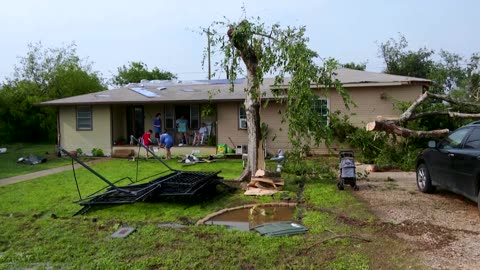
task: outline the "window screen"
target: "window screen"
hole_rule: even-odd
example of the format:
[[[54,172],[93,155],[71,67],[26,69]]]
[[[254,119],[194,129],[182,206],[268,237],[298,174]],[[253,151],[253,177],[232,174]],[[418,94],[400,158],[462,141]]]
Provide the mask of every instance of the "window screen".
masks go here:
[[[77,106],[76,110],[76,114],[77,130],[92,130],[92,110],[91,106]]]

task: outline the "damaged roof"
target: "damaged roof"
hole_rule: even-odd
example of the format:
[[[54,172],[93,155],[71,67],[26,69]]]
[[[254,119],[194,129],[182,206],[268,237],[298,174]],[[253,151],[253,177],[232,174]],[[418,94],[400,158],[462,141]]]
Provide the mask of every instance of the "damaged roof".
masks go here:
[[[226,101],[240,101],[245,99],[245,90],[247,83],[245,79],[239,79],[235,81],[233,91],[231,91],[231,85],[228,80],[223,80],[177,81],[148,81],[137,84],[132,84],[119,88],[92,93],[44,102],[40,103],[41,106],[55,106],[79,104],[129,104],[168,103],[182,102],[186,101],[193,102],[204,102],[211,101],[215,102]],[[412,77],[392,75],[388,74],[342,68],[336,70],[335,78],[339,80],[346,87],[390,86],[412,84],[430,84],[430,80]],[[265,93],[264,98],[274,98],[270,88],[274,83],[274,78],[265,78],[260,90]],[[285,85],[289,84],[289,78],[285,78]]]

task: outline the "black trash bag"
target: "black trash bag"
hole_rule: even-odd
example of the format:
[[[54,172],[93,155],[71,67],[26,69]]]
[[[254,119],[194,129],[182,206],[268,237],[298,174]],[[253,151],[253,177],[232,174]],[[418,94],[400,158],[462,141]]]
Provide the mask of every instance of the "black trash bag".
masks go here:
[[[26,164],[33,165],[47,162],[47,159],[39,156],[37,156],[33,154],[29,154],[28,156],[22,157],[17,160],[17,163],[21,163]]]

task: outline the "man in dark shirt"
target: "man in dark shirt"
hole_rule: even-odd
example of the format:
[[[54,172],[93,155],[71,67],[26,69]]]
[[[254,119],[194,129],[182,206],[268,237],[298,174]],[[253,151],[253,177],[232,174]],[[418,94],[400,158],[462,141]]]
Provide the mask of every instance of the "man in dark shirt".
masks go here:
[[[159,145],[160,145],[159,141],[162,125],[161,117],[161,113],[157,113],[155,116],[155,119],[153,121],[153,126],[155,134],[156,135],[154,135]]]

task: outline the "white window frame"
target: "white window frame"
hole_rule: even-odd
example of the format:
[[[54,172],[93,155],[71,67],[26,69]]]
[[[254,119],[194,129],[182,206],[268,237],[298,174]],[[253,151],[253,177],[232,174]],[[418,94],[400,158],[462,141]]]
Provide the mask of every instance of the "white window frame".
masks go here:
[[[93,130],[93,111],[91,106],[89,105],[79,105],[77,106],[76,107],[76,127],[77,131],[89,131]]]
[[[325,112],[319,111],[321,112],[321,116],[325,118],[326,120],[326,124],[328,127],[329,123],[329,118],[330,106],[330,102],[328,98],[326,98],[318,97],[314,105],[314,109],[317,110],[318,106],[317,107],[317,102],[325,101],[325,108],[328,110]],[[321,109],[323,107],[322,105]]]
[[[246,112],[245,108],[243,104],[239,104],[238,109],[238,129],[247,129],[247,121]],[[243,115],[242,112],[242,108],[243,110]]]

